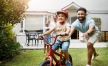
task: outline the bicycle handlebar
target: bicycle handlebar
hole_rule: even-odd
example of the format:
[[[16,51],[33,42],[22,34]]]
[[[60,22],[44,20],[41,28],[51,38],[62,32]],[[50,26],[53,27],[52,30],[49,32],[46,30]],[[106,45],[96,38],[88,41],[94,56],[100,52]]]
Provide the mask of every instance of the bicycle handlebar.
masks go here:
[[[45,44],[49,46],[50,46],[54,45],[58,36],[68,36],[68,34],[56,34],[58,35],[52,37],[50,38],[55,38],[53,42],[54,43],[50,43],[52,44],[46,42],[46,40],[45,36],[40,36],[42,39],[43,37],[44,43]]]

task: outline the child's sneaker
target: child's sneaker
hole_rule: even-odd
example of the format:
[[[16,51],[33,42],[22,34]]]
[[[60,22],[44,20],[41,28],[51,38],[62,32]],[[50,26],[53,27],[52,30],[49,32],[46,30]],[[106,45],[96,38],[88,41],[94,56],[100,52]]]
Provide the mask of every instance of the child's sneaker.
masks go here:
[[[71,62],[70,61],[66,61],[66,66],[71,66]]]
[[[93,54],[92,60],[93,60],[98,56],[100,55],[98,54],[94,55]]]

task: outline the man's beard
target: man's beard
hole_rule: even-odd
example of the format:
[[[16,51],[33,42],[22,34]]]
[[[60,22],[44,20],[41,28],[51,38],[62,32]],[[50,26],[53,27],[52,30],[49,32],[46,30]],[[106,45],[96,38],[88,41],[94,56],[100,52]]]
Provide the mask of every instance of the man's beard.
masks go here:
[[[81,18],[82,19],[78,18],[78,19],[81,23],[84,22],[85,18],[85,17]]]

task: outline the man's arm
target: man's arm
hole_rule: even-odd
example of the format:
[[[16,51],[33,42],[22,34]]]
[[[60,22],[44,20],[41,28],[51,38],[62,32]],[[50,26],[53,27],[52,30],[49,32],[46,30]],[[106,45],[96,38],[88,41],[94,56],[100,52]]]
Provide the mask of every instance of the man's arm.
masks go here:
[[[93,32],[94,32],[95,24],[90,24],[88,31],[85,33],[89,33],[89,34]]]
[[[75,30],[75,28],[71,28],[69,35],[70,38],[71,36]]]
[[[91,33],[94,32],[95,24],[90,24],[89,27],[88,31],[82,35],[86,38],[88,38]]]

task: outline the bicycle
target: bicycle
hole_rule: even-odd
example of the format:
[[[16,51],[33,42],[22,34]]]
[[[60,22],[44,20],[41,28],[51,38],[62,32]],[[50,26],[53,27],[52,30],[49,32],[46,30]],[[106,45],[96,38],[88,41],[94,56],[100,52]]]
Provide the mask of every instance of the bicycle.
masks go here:
[[[59,53],[52,49],[52,47],[55,43],[58,36],[63,36],[61,35],[56,35],[55,37],[50,37],[55,39],[54,40],[53,43],[49,44],[46,42],[46,40],[45,36],[42,36],[42,37],[44,40],[44,44],[45,44],[50,47],[48,54],[45,58],[44,61],[41,62],[40,66],[67,66],[65,64],[66,60],[62,52],[62,51]],[[69,57],[71,64],[72,65],[73,65],[72,58],[72,57],[69,53]],[[59,58],[59,59],[55,56],[56,54]],[[55,60],[55,64],[54,62]]]

